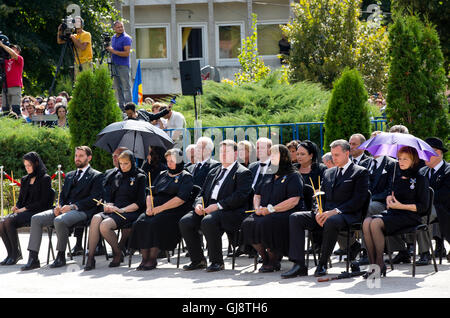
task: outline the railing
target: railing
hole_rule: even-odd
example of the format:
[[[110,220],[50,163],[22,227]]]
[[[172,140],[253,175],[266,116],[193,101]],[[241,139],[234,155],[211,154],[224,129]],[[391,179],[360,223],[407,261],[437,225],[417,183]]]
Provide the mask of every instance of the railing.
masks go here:
[[[190,128],[182,129],[167,129],[165,130],[171,137],[174,136],[177,146],[184,149],[190,144],[194,143],[200,136],[207,136],[212,138],[216,145],[225,139],[231,139],[237,142],[244,140],[248,140],[255,143],[258,138],[262,137],[266,137],[272,140],[273,144],[285,144],[292,140],[303,140],[307,139],[316,143],[322,151],[324,138],[324,122],[307,122],[305,123],[269,124],[255,125],[223,126]],[[371,121],[373,131],[377,130],[384,131],[386,128],[386,119],[375,119]]]

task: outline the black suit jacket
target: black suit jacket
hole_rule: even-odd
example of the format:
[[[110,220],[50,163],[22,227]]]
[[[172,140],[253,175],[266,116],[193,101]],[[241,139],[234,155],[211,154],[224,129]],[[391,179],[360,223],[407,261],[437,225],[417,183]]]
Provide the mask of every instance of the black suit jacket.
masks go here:
[[[193,175],[193,179],[194,185],[196,185],[202,187],[204,182],[205,182],[206,177],[210,171],[222,165],[217,161],[211,158],[210,158],[199,168],[201,169],[194,170],[197,165],[198,164],[193,164],[185,169]]]
[[[260,161],[258,161],[250,164],[248,168],[251,171],[252,175],[252,180],[251,182],[252,184],[255,177],[257,172],[258,172],[258,168],[260,163]],[[253,190],[256,190],[257,187],[262,181],[267,174],[259,179],[258,182],[254,185]],[[270,170],[266,170],[267,173]],[[270,164],[269,162],[269,166],[270,168]],[[272,174],[269,175],[272,176]]]
[[[222,206],[224,214],[223,223],[223,227],[228,230],[233,230],[237,227],[239,227],[245,215],[244,211],[248,209],[250,200],[249,199],[252,190],[251,187],[252,180],[250,171],[239,163],[236,163],[223,182],[217,196],[217,202]],[[214,183],[220,173],[222,165],[211,171],[207,176],[202,188],[202,189],[196,199],[195,205],[202,204],[201,198],[203,197],[205,207],[209,206],[212,202],[211,196],[214,188]]]
[[[430,185],[434,191],[434,204],[439,221],[441,232],[446,238],[448,240],[450,240],[450,172],[450,164],[444,161],[444,163],[439,170],[435,173],[430,181]],[[426,166],[419,170],[419,173],[429,179],[429,174],[430,168]]]
[[[359,220],[361,214],[361,210],[367,197],[369,185],[369,174],[368,170],[358,165],[351,163],[342,177],[337,180],[336,176],[339,169],[336,167],[325,170],[321,189],[325,192],[322,202],[323,210],[326,211],[337,208],[341,211],[346,221],[351,223]]]
[[[74,186],[74,178],[77,170],[69,172],[66,176],[60,198],[60,206],[71,204],[75,204],[79,210],[85,212],[89,217],[98,212],[99,210],[97,204],[93,199],[99,200],[103,198],[103,174],[89,166],[81,179]]]
[[[362,166],[367,169],[368,168],[366,160],[370,158],[373,158],[369,156],[365,153],[364,152],[359,162],[358,161],[358,165]],[[349,159],[352,160],[353,163],[353,158],[351,158]]]
[[[380,165],[376,169],[369,177],[369,189],[372,194],[372,201],[378,201],[384,203],[386,202],[386,198],[390,193],[392,188],[392,184],[394,169],[396,164],[395,160],[385,155]],[[369,156],[369,158],[360,163],[360,165],[368,169],[372,168],[372,162],[376,159]]]
[[[49,175],[45,174],[45,175],[36,177],[34,184],[30,187],[30,179],[28,175],[23,177],[21,180],[21,186],[17,203],[16,204],[17,208],[26,207],[27,211],[38,213],[52,208],[53,204],[54,196],[54,192],[51,186],[51,179]]]

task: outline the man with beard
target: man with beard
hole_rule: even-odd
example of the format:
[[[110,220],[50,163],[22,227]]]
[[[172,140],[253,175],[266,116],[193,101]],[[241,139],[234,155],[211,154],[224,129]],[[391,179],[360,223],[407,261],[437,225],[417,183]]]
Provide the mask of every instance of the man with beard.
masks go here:
[[[21,270],[29,270],[40,267],[40,263],[38,257],[42,236],[42,228],[48,226],[54,225],[58,241],[56,249],[58,253],[54,263],[50,265],[50,268],[58,268],[66,265],[65,252],[70,231],[70,227],[77,223],[88,220],[92,215],[98,212],[97,204],[93,199],[102,199],[102,184],[103,174],[92,168],[89,163],[92,159],[92,152],[90,148],[86,146],[80,146],[75,148],[75,165],[78,170],[69,172],[66,176],[65,182],[56,207],[52,209],[37,214],[32,217],[28,250],[30,251],[28,263]]]

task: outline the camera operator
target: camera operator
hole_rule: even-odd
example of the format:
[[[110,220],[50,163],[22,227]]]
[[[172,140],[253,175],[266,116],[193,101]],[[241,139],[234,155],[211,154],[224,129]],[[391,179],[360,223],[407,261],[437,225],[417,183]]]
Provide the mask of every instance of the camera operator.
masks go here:
[[[92,69],[92,63],[93,57],[91,35],[89,32],[83,30],[84,24],[84,20],[78,16],[74,18],[75,22],[74,24],[76,33],[70,35],[70,39],[73,43],[75,59],[74,72],[75,80],[80,72],[89,68]],[[61,24],[58,28],[57,43],[62,44],[67,43],[62,33],[64,31]]]
[[[23,85],[22,74],[23,74],[24,60],[20,54],[21,50],[18,45],[12,45],[9,47],[0,40],[0,47],[10,55],[10,59],[5,59],[4,64],[6,76],[6,83],[2,83],[2,111],[7,112],[9,111],[11,106],[13,112],[15,112],[19,117],[21,114],[20,108],[21,102],[21,94]],[[7,87],[7,95],[6,93],[5,86]]]
[[[119,106],[124,112],[124,105],[132,100],[130,82],[130,58],[129,58],[132,42],[131,38],[124,30],[123,22],[118,21],[114,21],[113,28],[116,34],[112,38],[111,45],[106,48],[111,54],[112,72],[114,79],[114,87],[117,99],[119,102]]]

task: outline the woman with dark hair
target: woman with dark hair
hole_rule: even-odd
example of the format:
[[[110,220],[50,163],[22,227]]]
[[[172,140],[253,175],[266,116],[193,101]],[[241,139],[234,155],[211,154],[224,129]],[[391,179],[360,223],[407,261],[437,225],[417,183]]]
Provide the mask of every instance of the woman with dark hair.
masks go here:
[[[376,215],[366,218],[363,223],[363,232],[370,264],[376,264],[380,267],[382,275],[386,276],[386,267],[383,259],[385,242],[385,235],[394,233],[400,230],[416,226],[421,223],[421,217],[427,208],[430,199],[429,192],[429,183],[428,178],[418,173],[419,167],[419,158],[416,149],[406,146],[400,149],[397,154],[399,171],[395,176],[392,188],[392,193],[386,199],[387,209],[387,213],[382,215]],[[367,278],[371,273],[368,272],[363,278]]]
[[[65,128],[69,127],[67,119],[67,108],[61,103],[57,103],[56,106],[55,114],[57,115],[58,119],[58,120],[52,123],[52,127],[58,127]]]
[[[7,216],[0,221],[0,235],[6,247],[8,255],[6,259],[0,263],[2,265],[14,265],[22,258],[21,253],[18,248],[18,239],[17,228],[23,227],[29,225],[32,215],[49,209],[53,206],[54,192],[51,187],[51,178],[48,176],[46,168],[39,155],[35,152],[29,152],[23,156],[24,167],[27,173],[21,180],[21,186],[17,203],[12,209],[13,213]]]
[[[303,179],[304,183],[312,186],[316,189],[320,188],[319,187],[319,176],[322,182],[324,172],[327,168],[325,164],[319,163],[319,153],[317,145],[315,143],[308,140],[306,140],[299,143],[297,149],[297,161],[299,165],[299,171]],[[311,183],[311,179],[314,184],[313,186]]]
[[[283,145],[276,145],[271,148],[271,162],[270,171],[264,178],[256,189],[253,201],[255,213],[244,220],[241,227],[242,229],[244,244],[251,244],[256,250],[263,260],[263,264],[259,271],[262,272],[272,272],[275,270],[280,270],[280,259],[283,255],[287,255],[289,250],[289,217],[291,213],[302,210],[303,206],[303,202],[301,198],[303,194],[303,181],[300,175],[292,165],[289,151],[287,147]]]
[[[151,270],[156,268],[157,264],[157,257],[160,251],[174,250],[181,237],[178,225],[179,221],[192,206],[191,194],[193,186],[193,179],[191,174],[184,169],[183,152],[179,149],[175,148],[167,151],[165,155],[167,162],[168,170],[164,171],[154,180],[152,188],[152,197],[147,196],[147,208],[146,213],[142,214],[133,226],[132,235],[130,246],[135,249],[140,249],[142,256],[142,261],[136,270]]]
[[[299,140],[293,140],[286,144],[286,146],[290,153],[290,155],[291,161],[294,166],[294,167],[298,167],[298,162],[296,154],[297,149],[300,142]]]
[[[150,177],[153,183],[162,171],[167,170],[167,165],[165,164],[164,149],[156,146],[152,146],[149,151],[147,157],[147,161],[143,164],[141,168],[145,173],[148,178],[150,172]]]
[[[111,202],[104,205],[104,212],[94,215],[90,223],[89,236],[89,256],[85,268],[85,272],[95,268],[95,251],[101,234],[113,249],[113,259],[108,267],[118,267],[123,260],[123,256],[118,243],[118,238],[114,231],[117,229],[134,222],[145,209],[145,196],[146,180],[145,175],[139,172],[135,166],[135,157],[131,151],[127,150],[121,153],[118,158],[119,164],[119,171],[115,176],[111,186],[110,195]]]

